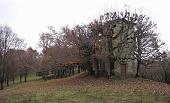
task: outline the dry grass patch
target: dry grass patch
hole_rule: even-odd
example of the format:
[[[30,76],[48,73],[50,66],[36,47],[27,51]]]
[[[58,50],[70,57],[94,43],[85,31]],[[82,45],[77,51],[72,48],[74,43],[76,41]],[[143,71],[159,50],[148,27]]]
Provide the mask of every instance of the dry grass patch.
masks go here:
[[[17,84],[7,88],[4,90],[0,91],[0,101],[3,103],[170,103],[170,85],[165,84],[148,80],[140,79],[142,78],[135,79],[117,80],[101,78],[95,78],[84,75],[86,74],[81,74],[75,76],[63,79],[57,79],[45,81],[43,80],[33,81],[25,83]]]

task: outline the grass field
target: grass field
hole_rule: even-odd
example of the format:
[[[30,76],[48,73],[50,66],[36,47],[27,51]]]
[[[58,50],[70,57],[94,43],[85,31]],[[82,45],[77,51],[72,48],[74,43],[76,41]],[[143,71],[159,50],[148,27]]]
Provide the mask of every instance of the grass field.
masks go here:
[[[75,76],[62,79],[55,79],[46,81],[38,79],[39,80],[33,80],[27,83],[15,84],[5,88],[4,90],[0,91],[0,103],[170,103],[170,85],[164,84],[165,83],[154,82],[149,80],[145,80],[140,78],[136,79],[116,80],[115,79],[95,78],[87,76],[84,75],[86,74],[80,74]]]

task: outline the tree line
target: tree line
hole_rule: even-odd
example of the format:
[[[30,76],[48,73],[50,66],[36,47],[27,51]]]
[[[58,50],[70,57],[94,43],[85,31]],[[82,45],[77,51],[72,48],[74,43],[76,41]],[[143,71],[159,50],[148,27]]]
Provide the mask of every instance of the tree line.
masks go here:
[[[37,51],[32,49],[33,48],[28,48],[27,50],[23,50],[25,49],[25,45],[24,40],[18,37],[16,33],[14,33],[10,27],[6,25],[4,26],[0,25],[0,81],[1,87],[0,89],[3,89],[4,87],[5,82],[8,87],[9,85],[9,81],[11,81],[11,79],[14,83],[14,79],[19,75],[22,77],[23,74],[26,73],[26,68],[27,68],[35,64],[35,59],[37,55]],[[25,80],[26,82],[26,78],[25,76]],[[22,70],[24,70],[25,68],[25,71]]]
[[[40,37],[38,45],[43,49],[40,54],[35,50],[31,48],[25,49],[25,45],[24,40],[18,38],[17,34],[13,32],[9,26],[0,26],[0,78],[1,90],[4,84],[9,85],[9,81],[12,80],[14,81],[15,77],[19,75],[21,82],[23,76],[25,77],[24,81],[27,81],[27,75],[30,70],[41,71],[41,73],[48,74],[45,72],[49,70],[49,71],[55,74],[55,78],[57,76],[70,75],[74,74],[74,68],[78,68],[78,70],[87,71],[89,75],[97,76],[100,72],[96,70],[98,64],[105,68],[105,71],[102,71],[101,74],[109,78],[116,73],[112,70],[116,61],[122,63],[128,59],[132,60],[136,60],[137,65],[136,72],[136,77],[143,76],[138,72],[142,69],[141,66],[142,65],[146,66],[156,61],[160,61],[162,68],[167,79],[169,75],[167,71],[169,71],[168,66],[169,60],[168,56],[166,52],[162,50],[164,43],[160,40],[156,31],[156,24],[148,16],[141,14],[126,11],[124,12],[109,12],[102,15],[98,18],[87,24],[81,25],[75,25],[74,27],[70,28],[67,26],[62,27],[59,33],[52,25],[47,28],[51,31],[47,32],[40,33]],[[96,60],[99,58],[106,62],[103,64]],[[43,78],[47,78],[44,75]]]
[[[43,67],[49,68],[53,68],[59,65],[65,65],[72,61],[75,61],[84,65],[90,75],[95,75],[96,71],[92,68],[95,68],[94,64],[96,64],[96,57],[102,58],[105,62],[105,66],[103,66],[107,69],[103,72],[108,77],[114,75],[114,72],[110,70],[115,67],[114,66],[115,61],[123,62],[125,60],[129,59],[137,61],[136,76],[137,77],[141,76],[139,72],[141,68],[140,64],[146,66],[158,60],[162,61],[165,53],[162,49],[165,43],[160,40],[156,31],[156,24],[147,16],[143,14],[134,13],[131,13],[128,11],[123,12],[109,12],[102,15],[98,18],[87,24],[83,25],[76,25],[70,29],[68,26],[61,28],[61,32],[57,32],[52,25],[48,27],[51,32],[44,32],[40,34],[40,39],[39,46],[43,48],[42,59],[42,63]]]

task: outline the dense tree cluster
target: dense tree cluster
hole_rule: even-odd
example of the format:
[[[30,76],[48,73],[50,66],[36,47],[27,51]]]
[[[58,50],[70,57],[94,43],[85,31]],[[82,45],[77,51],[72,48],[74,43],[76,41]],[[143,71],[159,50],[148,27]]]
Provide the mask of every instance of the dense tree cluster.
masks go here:
[[[156,23],[152,22],[150,18],[145,15],[141,15],[136,13],[131,13],[127,11],[123,12],[109,12],[102,15],[97,19],[93,20],[91,23],[84,25],[77,25],[72,28],[66,26],[61,29],[61,32],[57,32],[51,25],[49,28],[50,32],[44,32],[40,34],[40,40],[38,44],[43,49],[41,54],[39,55],[37,51],[31,48],[31,47],[24,51],[25,44],[23,40],[17,37],[17,35],[12,31],[10,27],[6,26],[0,26],[0,76],[1,90],[5,82],[8,86],[10,80],[15,78],[19,74],[21,82],[24,75],[26,82],[27,80],[28,71],[31,70],[41,71],[41,74],[45,80],[47,78],[45,74],[55,74],[53,77],[70,75],[74,74],[74,68],[77,68],[79,73],[81,69],[82,70],[86,71],[91,75],[96,75],[101,74],[109,77],[115,74],[112,69],[115,68],[115,63],[117,62],[121,64],[126,62],[126,60],[136,60],[137,67],[136,70],[136,77],[139,77],[140,65],[148,65],[153,62],[157,61],[161,61],[164,66],[169,63],[165,52],[161,51],[161,47],[165,44],[160,41],[156,32]],[[167,69],[162,68],[165,72],[165,75],[167,75]]]
[[[25,45],[24,40],[21,39],[17,37],[17,33],[16,35],[9,26],[0,26],[0,77],[1,89],[3,89],[4,82],[5,84],[6,82],[7,86],[9,85],[9,81],[12,79],[14,83],[14,81],[15,77],[20,74],[21,74],[21,71],[27,67],[32,66],[35,62],[35,58],[37,54],[37,52],[31,48],[28,48],[25,52]],[[26,78],[25,76],[25,80],[26,82]]]
[[[145,15],[141,15],[136,13],[131,13],[126,11],[124,12],[110,12],[100,16],[101,17],[86,25],[77,25],[70,29],[67,26],[62,28],[62,32],[58,34],[52,26],[48,28],[52,31],[49,33],[44,33],[40,34],[40,46],[43,47],[42,65],[47,66],[50,68],[54,67],[58,65],[64,65],[68,63],[68,61],[75,61],[84,65],[87,70],[89,74],[94,74],[97,72],[92,68],[95,68],[96,63],[96,58],[102,58],[105,62],[103,67],[107,69],[104,71],[109,78],[113,74],[110,68],[114,68],[114,62],[117,61],[122,62],[127,59],[137,60],[137,67],[136,78],[139,74],[140,65],[147,65],[158,59],[160,59],[162,55],[161,48],[164,43],[160,41],[156,32],[155,33],[156,27],[156,23],[152,22],[150,18]]]

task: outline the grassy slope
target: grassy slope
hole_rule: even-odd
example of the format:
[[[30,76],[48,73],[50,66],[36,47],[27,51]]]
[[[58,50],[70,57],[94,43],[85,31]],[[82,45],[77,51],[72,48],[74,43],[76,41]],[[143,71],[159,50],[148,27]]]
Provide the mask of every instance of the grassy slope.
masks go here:
[[[58,79],[46,81],[40,80],[33,81],[25,83],[18,84],[12,85],[4,90],[0,91],[0,102],[5,103],[170,103],[170,85],[168,85],[161,83],[140,79],[115,80],[112,79],[108,80],[104,78],[100,78],[96,79],[91,77],[84,77],[84,74],[80,74],[82,75],[79,75],[63,79]]]

